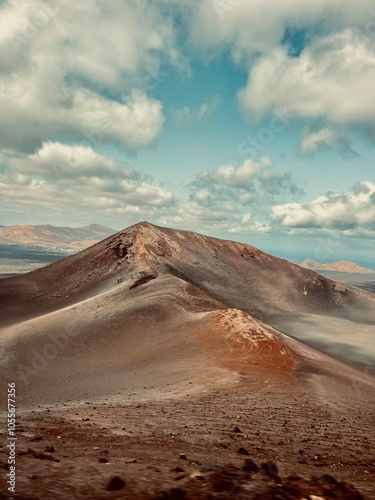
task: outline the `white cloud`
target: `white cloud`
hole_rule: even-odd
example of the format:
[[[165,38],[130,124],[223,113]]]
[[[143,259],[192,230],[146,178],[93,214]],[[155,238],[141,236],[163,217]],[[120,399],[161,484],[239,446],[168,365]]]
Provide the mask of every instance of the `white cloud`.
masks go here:
[[[99,154],[87,147],[48,142],[44,144],[35,154],[12,157],[2,156],[0,164],[0,193],[3,209],[10,210],[21,208],[31,213],[39,213],[46,210],[56,214],[63,213],[72,215],[78,212],[83,216],[103,217],[104,213],[109,217],[115,213],[134,213],[149,215],[161,213],[175,203],[172,193],[165,189],[146,181],[129,164],[118,164],[114,160]]]
[[[197,175],[197,183],[201,185],[213,185],[224,186],[232,188],[248,188],[250,189],[254,187],[254,181],[261,176],[263,171],[267,168],[271,166],[270,158],[262,157],[258,163],[249,159],[245,159],[241,165],[237,166],[230,164],[225,164],[212,171],[202,172]]]
[[[272,0],[206,0],[188,0],[194,6],[189,10],[190,36],[190,43],[197,49],[197,53],[210,56],[229,49],[236,61],[251,61],[256,54],[264,54],[272,50],[283,41],[286,28],[291,31],[306,30],[308,36],[310,30],[314,34],[314,28],[318,28],[321,33],[326,34],[339,31],[348,26],[356,26],[363,27],[364,32],[374,7],[373,0],[359,0],[354,3],[350,0],[301,0],[297,2],[293,0],[276,1]]]
[[[12,147],[29,153],[39,147],[43,141],[57,138],[78,141],[86,140],[87,136],[94,135],[99,142],[108,142],[120,145],[131,151],[152,145],[162,131],[164,119],[161,102],[149,97],[148,93],[160,83],[161,74],[160,70],[161,58],[167,59],[177,66],[181,64],[179,53],[174,45],[174,33],[173,24],[168,16],[163,16],[163,9],[145,0],[134,2],[120,2],[110,0],[104,4],[98,0],[85,4],[61,0],[51,0],[48,4],[33,0],[7,2],[0,7],[0,62],[2,69],[0,77],[0,146]]]
[[[375,39],[357,33],[354,29],[349,28],[344,31],[315,40],[303,50],[298,57],[289,56],[287,47],[278,47],[269,54],[262,56],[250,70],[247,84],[239,93],[239,100],[243,109],[250,114],[262,115],[276,108],[285,106],[289,111],[303,118],[324,121],[323,125],[314,128],[302,136],[301,152],[311,152],[346,140],[351,127],[364,126],[375,128],[375,101],[373,97],[373,81],[375,81]]]
[[[258,162],[247,159],[240,165],[225,164],[213,170],[200,172],[190,187],[191,192],[189,201],[178,204],[177,216],[182,224],[199,224],[206,228],[214,228],[232,232],[268,233],[271,228],[266,219],[269,219],[272,202],[276,199],[283,199],[298,195],[302,193],[289,173],[276,173],[272,171],[272,161],[265,157]],[[249,205],[253,211],[249,212]]]
[[[233,191],[233,195],[244,204],[250,203],[256,200],[260,194],[274,196],[286,193],[290,195],[297,196],[303,194],[303,190],[296,185],[290,173],[286,172],[281,173],[276,173],[271,171],[272,163],[268,157],[262,157],[258,163],[249,159],[245,159],[242,164],[237,166],[230,164],[225,164],[214,170],[199,173],[194,184],[198,188],[201,186],[207,189],[215,189],[218,191],[222,188],[227,188]]]
[[[337,230],[344,234],[351,235],[375,235],[375,184],[369,181],[364,181],[355,185],[349,193],[339,194],[330,193],[316,199],[310,203],[303,204],[299,203],[290,203],[274,206],[272,209],[272,219],[283,227],[288,228],[327,230]]]
[[[315,152],[326,148],[337,147],[344,152],[351,151],[350,141],[353,130],[366,131],[366,137],[375,138],[375,102],[372,97],[375,74],[375,10],[373,0],[360,0],[354,3],[350,0],[299,0],[285,0],[278,2],[271,0],[196,0],[188,14],[189,40],[197,56],[206,61],[229,52],[236,63],[248,70],[248,82],[238,93],[240,106],[250,120],[278,109],[284,109],[307,122],[301,143],[301,153]],[[299,41],[293,40],[294,34]]]

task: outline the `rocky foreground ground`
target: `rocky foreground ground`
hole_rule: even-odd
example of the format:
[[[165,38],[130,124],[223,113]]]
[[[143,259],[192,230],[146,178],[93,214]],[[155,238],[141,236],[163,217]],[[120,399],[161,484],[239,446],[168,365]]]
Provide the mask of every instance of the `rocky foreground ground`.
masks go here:
[[[18,419],[17,464],[17,499],[147,499],[343,499],[375,499],[375,477],[373,420],[375,405],[372,390],[348,386],[347,394],[338,392],[329,382],[319,404],[310,400],[308,390],[286,387],[282,390],[267,382],[260,388],[244,378],[237,383],[218,388],[214,386],[202,394],[194,394],[194,386],[181,397],[158,398],[144,388],[142,398],[138,392],[106,401],[57,404],[49,407],[31,407],[22,411]],[[4,446],[0,449],[1,467],[5,474],[7,452]],[[9,498],[2,481],[0,498]]]

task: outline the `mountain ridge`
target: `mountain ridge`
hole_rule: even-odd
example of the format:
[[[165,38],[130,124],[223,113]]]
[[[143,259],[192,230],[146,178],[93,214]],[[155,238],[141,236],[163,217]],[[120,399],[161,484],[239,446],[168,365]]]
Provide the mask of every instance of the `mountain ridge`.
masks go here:
[[[247,244],[210,237],[189,231],[184,231],[156,226],[147,222],[142,222],[129,227],[78,253],[23,276],[0,280],[0,313],[4,323],[9,325],[27,321],[69,308],[103,296],[117,297],[120,289],[128,301],[132,299],[132,294],[145,290],[158,290],[165,283],[180,283],[180,287],[193,287],[203,293],[207,300],[220,302],[221,307],[240,311],[278,331],[299,339],[311,327],[321,330],[320,321],[332,321],[332,332],[336,328],[335,323],[341,321],[344,329],[355,320],[364,325],[352,324],[359,331],[375,323],[375,297],[361,290],[332,281],[297,265],[263,252]],[[166,284],[165,294],[171,296]]]
[[[300,266],[310,270],[319,271],[319,270],[326,271],[344,272],[353,273],[375,273],[375,270],[363,267],[352,262],[343,260],[324,264],[313,259],[307,259],[297,264]]]
[[[58,398],[83,398],[92,393],[95,397],[122,392],[125,382],[139,372],[144,386],[159,384],[164,392],[170,379],[179,388],[181,380],[193,380],[197,388],[205,388],[206,378],[218,383],[234,383],[241,374],[288,385],[292,383],[293,375],[303,368],[308,372],[317,370],[367,382],[360,373],[326,354],[309,346],[298,336],[308,323],[329,329],[329,322],[354,325],[358,333],[361,327],[353,320],[367,316],[369,324],[375,324],[375,297],[363,294],[245,244],[213,238],[196,233],[161,227],[145,222],[129,227],[78,253],[25,275],[0,280],[0,349],[1,353],[0,374],[6,380],[12,373],[18,375],[20,400],[27,401],[53,402]],[[48,385],[43,373],[48,367]],[[325,317],[316,319],[323,309]]]
[[[85,226],[76,228],[45,224],[41,225],[6,226],[0,226],[0,244],[11,244],[41,246],[54,246],[62,248],[81,250],[90,246],[115,232],[113,229],[97,224],[92,224]]]

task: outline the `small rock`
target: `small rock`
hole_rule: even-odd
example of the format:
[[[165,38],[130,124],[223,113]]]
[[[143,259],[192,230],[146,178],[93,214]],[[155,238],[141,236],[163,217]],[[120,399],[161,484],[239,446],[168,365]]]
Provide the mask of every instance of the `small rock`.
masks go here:
[[[234,433],[241,433],[242,431],[241,430],[237,425],[233,430]]]
[[[171,490],[162,492],[162,498],[166,500],[184,500],[188,497],[187,496],[186,492],[182,489],[178,488],[172,488]]]
[[[185,472],[184,469],[183,469],[180,467],[176,467],[170,470],[173,472]]]
[[[202,480],[206,479],[205,478],[205,475],[198,471],[195,471],[191,473],[189,477],[193,479]]]
[[[108,460],[106,458],[102,457],[100,458],[99,459],[99,463],[103,463],[101,464],[105,463],[108,463]]]
[[[52,446],[46,446],[45,448],[45,452],[52,453],[56,452],[55,451],[55,448]]]
[[[258,472],[259,470],[259,469],[255,462],[251,459],[246,459],[242,468],[243,471],[250,472]]]
[[[187,456],[183,453],[180,453],[179,456],[179,458],[183,460],[187,460]]]
[[[118,476],[117,476],[112,477],[112,478],[107,486],[107,491],[118,491],[124,488],[126,483]]]
[[[295,474],[293,474],[287,477],[288,482],[289,481],[300,481],[301,479],[301,477]]]
[[[238,454],[243,455],[249,456],[250,454],[244,447],[240,447],[238,450]]]
[[[176,481],[179,480],[183,479],[187,476],[186,473],[182,472],[179,472],[178,474],[177,472],[174,478]]]
[[[264,463],[261,465],[261,469],[264,474],[272,478],[277,482],[280,482],[280,479],[278,475],[278,469],[275,463],[271,461],[270,462]]]
[[[214,491],[218,492],[231,490],[233,486],[233,481],[220,472],[214,472],[208,476],[208,479]]]
[[[322,497],[313,495],[310,495],[309,498],[311,500],[326,500]]]
[[[30,442],[35,442],[43,440],[43,437],[39,436],[37,436],[32,438],[31,437]]]

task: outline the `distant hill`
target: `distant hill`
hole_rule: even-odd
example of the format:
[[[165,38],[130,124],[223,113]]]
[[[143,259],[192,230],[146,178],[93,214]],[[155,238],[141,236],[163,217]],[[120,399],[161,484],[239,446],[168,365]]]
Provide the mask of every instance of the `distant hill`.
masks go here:
[[[312,270],[317,271],[321,270],[328,271],[342,272],[351,273],[375,273],[375,270],[365,268],[354,263],[349,261],[338,261],[327,264],[321,263],[312,259],[308,259],[298,264],[303,268]]]
[[[58,227],[51,225],[36,225],[14,226],[5,227],[0,225],[0,244],[36,245],[75,249],[84,249],[102,240],[115,233],[116,231],[110,228],[99,225],[93,224],[86,226],[77,228],[69,227]]]

